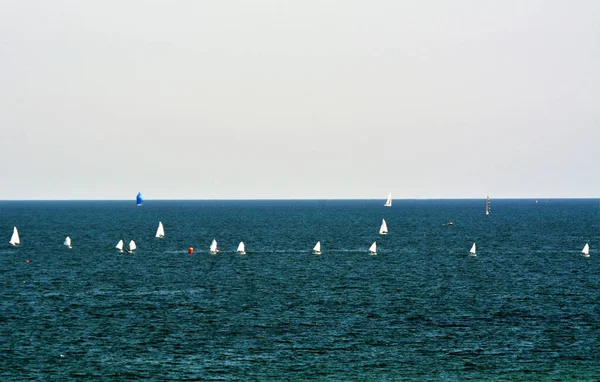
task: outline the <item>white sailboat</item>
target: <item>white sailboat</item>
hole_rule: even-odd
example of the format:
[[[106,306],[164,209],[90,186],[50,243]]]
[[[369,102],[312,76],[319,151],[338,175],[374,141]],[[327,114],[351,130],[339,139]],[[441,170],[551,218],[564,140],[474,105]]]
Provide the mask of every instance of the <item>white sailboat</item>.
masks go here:
[[[209,251],[210,254],[216,254],[218,251],[217,245],[217,241],[213,239],[213,240],[210,246]]]
[[[321,245],[320,241],[318,241],[313,248],[313,254],[321,255]]]
[[[469,255],[472,256],[476,256],[476,245],[474,242],[470,250]]]
[[[115,248],[119,249],[120,252],[123,252],[124,241],[122,239],[120,240],[119,241],[115,247]]]
[[[589,243],[586,243],[582,251],[581,252],[584,257],[589,257]]]
[[[135,240],[131,240],[129,243],[129,249],[125,251],[129,253],[133,253],[133,252],[137,247],[135,242],[133,241]]]
[[[20,244],[20,240],[17,228],[16,229],[16,225],[13,229],[13,233],[9,242],[11,245],[15,246],[19,244]]]
[[[377,254],[376,249],[376,242],[375,242],[370,246],[369,251],[371,255],[375,255]]]
[[[380,235],[387,235],[388,231],[387,225],[385,219],[382,219],[382,223],[379,232]]]
[[[491,211],[491,209],[490,198],[488,194],[486,197],[486,215],[490,215]]]
[[[72,248],[72,244],[71,239],[68,235],[65,239],[64,243],[63,243],[66,247],[71,248]]]
[[[156,233],[155,237],[160,238],[164,237],[165,235],[164,228],[162,222],[159,221],[159,224]]]
[[[242,242],[240,242],[237,248],[237,254],[244,255],[246,254],[244,242],[243,244],[243,240]]]
[[[389,207],[393,206],[392,205],[392,196],[390,192],[388,196],[388,197],[384,205],[384,206]]]

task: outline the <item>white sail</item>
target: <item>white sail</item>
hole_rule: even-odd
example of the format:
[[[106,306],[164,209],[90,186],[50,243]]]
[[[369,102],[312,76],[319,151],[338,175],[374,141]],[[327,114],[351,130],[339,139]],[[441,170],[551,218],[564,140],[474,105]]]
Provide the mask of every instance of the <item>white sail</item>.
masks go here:
[[[210,246],[209,251],[212,254],[216,254],[218,250],[217,245],[217,241],[213,239],[213,240]]]
[[[321,254],[321,245],[320,241],[318,241],[313,248],[313,253],[316,254]]]
[[[476,256],[476,245],[474,242],[473,245],[470,250],[470,252],[469,252],[471,256]]]
[[[129,251],[134,251],[137,247],[135,242],[133,241],[135,240],[131,240],[129,243]]]
[[[20,244],[20,240],[17,228],[16,229],[16,225],[13,229],[13,233],[12,235],[9,243],[12,245],[16,245]]]
[[[376,254],[376,242],[375,242],[370,246],[369,251],[372,254]]]
[[[486,215],[489,215],[491,211],[491,209],[490,198],[488,194],[486,197]]]
[[[120,250],[120,251],[124,251],[123,250],[124,243],[122,239],[117,243],[118,244],[114,247]]]
[[[159,221],[159,224],[156,233],[155,237],[160,238],[164,237],[165,236],[164,229],[162,222]]]
[[[72,244],[71,239],[68,235],[65,239],[64,244],[66,246],[69,248],[72,248]]]
[[[589,243],[586,243],[582,251],[581,252],[583,256],[588,257],[589,257]]]
[[[386,222],[383,218],[382,221],[382,223],[379,232],[380,235],[386,235],[388,232],[388,230]]]
[[[389,207],[391,207],[392,203],[392,196],[390,192],[388,196],[388,197],[384,205],[384,206]]]
[[[243,242],[240,242],[237,249],[237,253],[240,254],[246,254],[245,250],[245,246]]]

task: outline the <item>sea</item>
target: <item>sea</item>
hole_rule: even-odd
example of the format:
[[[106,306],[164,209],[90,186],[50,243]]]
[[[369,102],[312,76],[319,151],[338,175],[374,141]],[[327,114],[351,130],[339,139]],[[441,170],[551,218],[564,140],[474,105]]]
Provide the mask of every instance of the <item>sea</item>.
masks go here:
[[[600,201],[596,199],[491,199],[491,215],[485,215],[485,199],[477,200],[395,200],[389,209],[382,200],[244,200],[176,201],[148,200],[139,208],[134,201],[0,201],[0,295],[0,381],[51,380],[322,380],[331,381],[464,380],[600,381]],[[120,252],[114,247],[120,239],[138,244],[134,253]],[[19,229],[21,244],[14,247],[8,244],[14,225]],[[154,237],[159,221],[165,226],[165,238]],[[208,250],[213,238],[221,251],[213,256]],[[386,219],[389,234],[378,235],[382,219]],[[245,242],[247,255],[236,254],[239,241]],[[320,240],[322,255],[313,255],[311,249]],[[590,245],[590,258],[580,255],[585,243]],[[67,234],[72,240],[72,250],[62,245]],[[376,241],[378,254],[372,256],[367,249]],[[477,256],[467,255],[473,243],[477,245]]]

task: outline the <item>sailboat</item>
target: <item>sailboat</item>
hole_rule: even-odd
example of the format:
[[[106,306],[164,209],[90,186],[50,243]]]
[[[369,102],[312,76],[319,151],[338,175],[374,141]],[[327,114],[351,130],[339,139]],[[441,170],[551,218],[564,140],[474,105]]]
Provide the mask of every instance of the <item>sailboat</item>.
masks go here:
[[[376,242],[375,242],[370,246],[369,251],[371,255],[375,255],[377,254],[376,249]]]
[[[240,242],[237,249],[237,254],[244,255],[246,254],[245,247],[245,246],[243,242]]]
[[[382,219],[382,223],[379,232],[380,235],[387,235],[388,231],[387,225],[385,219]]]
[[[119,241],[115,247],[115,248],[119,249],[120,252],[123,252],[123,249],[124,243],[122,239],[120,240]]]
[[[160,238],[164,237],[165,236],[164,229],[162,222],[159,221],[159,224],[156,233],[155,237]]]
[[[72,244],[71,239],[68,235],[65,239],[64,243],[63,243],[66,247],[71,248],[72,248]]]
[[[384,205],[384,206],[389,207],[393,206],[392,205],[392,196],[390,192],[388,196],[388,197]]]
[[[472,256],[476,256],[476,245],[474,242],[470,250],[469,255]]]
[[[140,192],[138,192],[136,199],[137,206],[142,206],[143,204],[143,200],[142,196]]]
[[[133,252],[137,247],[135,242],[133,241],[135,240],[131,240],[129,243],[129,249],[126,250],[126,252],[130,253],[134,253]]]
[[[586,243],[582,251],[581,252],[584,257],[589,257],[589,243]]]
[[[321,255],[321,245],[320,241],[318,241],[313,248],[313,254]]]
[[[9,242],[11,245],[15,246],[19,244],[20,244],[20,240],[17,228],[16,229],[16,225],[13,229],[13,233]]]
[[[490,198],[488,194],[486,197],[486,215],[489,215],[491,212]]]
[[[210,246],[209,251],[210,254],[216,254],[218,251],[217,245],[217,241],[213,239],[213,240]]]

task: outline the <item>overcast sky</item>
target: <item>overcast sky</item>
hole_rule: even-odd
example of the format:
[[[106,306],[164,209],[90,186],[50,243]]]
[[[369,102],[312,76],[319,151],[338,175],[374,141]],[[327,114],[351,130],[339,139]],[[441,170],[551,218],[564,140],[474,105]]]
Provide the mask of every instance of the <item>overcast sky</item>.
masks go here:
[[[385,198],[390,191],[397,198],[562,197],[599,197],[600,189],[600,1],[510,1],[395,1],[144,1],[20,1],[0,0],[0,199],[133,199],[139,190],[148,199],[309,198]]]

